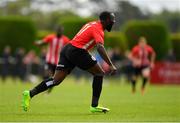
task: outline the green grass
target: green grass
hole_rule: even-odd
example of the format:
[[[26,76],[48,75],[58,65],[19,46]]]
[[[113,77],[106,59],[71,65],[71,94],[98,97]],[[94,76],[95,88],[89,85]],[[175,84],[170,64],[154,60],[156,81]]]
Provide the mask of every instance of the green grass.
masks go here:
[[[21,105],[22,91],[33,87],[37,84],[29,84],[13,83],[13,80],[8,80],[4,85],[0,80],[0,121],[91,121],[104,121],[108,122],[125,121],[180,121],[180,86],[152,86],[148,85],[147,92],[143,97],[140,92],[139,86],[136,94],[132,95],[130,89],[130,85],[117,82],[119,80],[110,80],[111,84],[105,83],[103,87],[103,90],[100,102],[101,104],[106,106],[112,110],[108,113],[104,114],[93,114],[89,112],[89,108],[91,100],[91,85],[89,81],[85,83],[74,83],[75,80],[71,77],[68,77],[60,86],[56,87],[50,95],[43,93],[37,96],[31,100],[31,106],[29,112],[22,112]]]

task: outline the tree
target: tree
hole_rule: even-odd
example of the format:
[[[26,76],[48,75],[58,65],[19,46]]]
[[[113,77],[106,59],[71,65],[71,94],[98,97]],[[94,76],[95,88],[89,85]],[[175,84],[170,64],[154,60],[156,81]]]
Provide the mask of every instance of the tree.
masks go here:
[[[180,30],[180,12],[176,11],[177,12],[171,12],[167,10],[163,10],[160,14],[153,15],[152,18],[152,19],[164,22],[166,24],[170,31],[176,33],[174,32],[179,32]]]
[[[116,30],[120,30],[118,29],[126,22],[133,19],[138,19],[142,20],[150,18],[149,17],[149,15],[146,15],[142,13],[140,9],[136,6],[131,4],[130,2],[126,1],[117,1],[118,6],[118,10],[115,12],[116,16],[116,21],[115,26],[114,26]]]

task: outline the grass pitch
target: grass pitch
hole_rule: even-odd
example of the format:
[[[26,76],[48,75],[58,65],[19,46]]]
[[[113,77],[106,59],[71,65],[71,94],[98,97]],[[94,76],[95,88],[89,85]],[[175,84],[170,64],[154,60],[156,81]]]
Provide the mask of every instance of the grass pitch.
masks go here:
[[[157,86],[148,85],[146,94],[141,96],[140,89],[140,85],[137,89],[137,93],[133,95],[130,90],[130,85],[117,82],[120,80],[105,80],[109,83],[104,83],[103,90],[100,101],[100,104],[104,105],[111,109],[111,111],[105,114],[101,113],[97,113],[93,114],[89,112],[89,108],[91,100],[91,85],[89,81],[82,83],[75,83],[76,80],[70,76],[62,83],[62,84],[56,87],[50,95],[43,93],[35,97],[31,101],[31,105],[29,112],[22,111],[21,105],[22,91],[33,87],[37,84],[28,84],[14,83],[12,79],[3,84],[0,80],[0,121],[21,121],[25,122],[30,121],[45,121],[49,122],[54,121],[60,121],[64,122],[69,121],[69,122],[76,121],[88,122],[99,121],[103,122],[134,121],[180,121],[180,86],[169,86],[165,85]],[[85,81],[84,79],[80,81]]]

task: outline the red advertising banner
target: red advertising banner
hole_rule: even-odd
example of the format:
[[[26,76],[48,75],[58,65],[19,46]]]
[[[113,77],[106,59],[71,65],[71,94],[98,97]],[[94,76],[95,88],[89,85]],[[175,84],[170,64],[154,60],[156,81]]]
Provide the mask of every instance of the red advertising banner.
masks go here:
[[[161,62],[157,62],[155,65],[155,66],[151,72],[151,77],[150,82],[153,84],[180,84],[180,63],[171,63]]]

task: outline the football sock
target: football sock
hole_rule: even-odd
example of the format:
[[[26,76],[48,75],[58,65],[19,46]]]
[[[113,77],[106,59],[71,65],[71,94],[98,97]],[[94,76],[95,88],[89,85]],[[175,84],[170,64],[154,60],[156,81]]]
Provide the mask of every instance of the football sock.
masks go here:
[[[41,83],[31,90],[30,91],[30,96],[31,98],[36,95],[48,89],[49,88],[53,87],[54,85],[55,87],[54,80],[52,78],[48,78],[50,79],[47,79],[41,82]]]
[[[98,106],[98,103],[102,88],[103,78],[103,76],[94,76],[92,86],[93,91],[92,102],[91,106],[94,107]]]
[[[143,78],[142,89],[146,87],[145,86],[146,84],[148,79],[147,78]]]
[[[136,81],[135,80],[131,80],[132,86],[132,91],[135,92]]]

